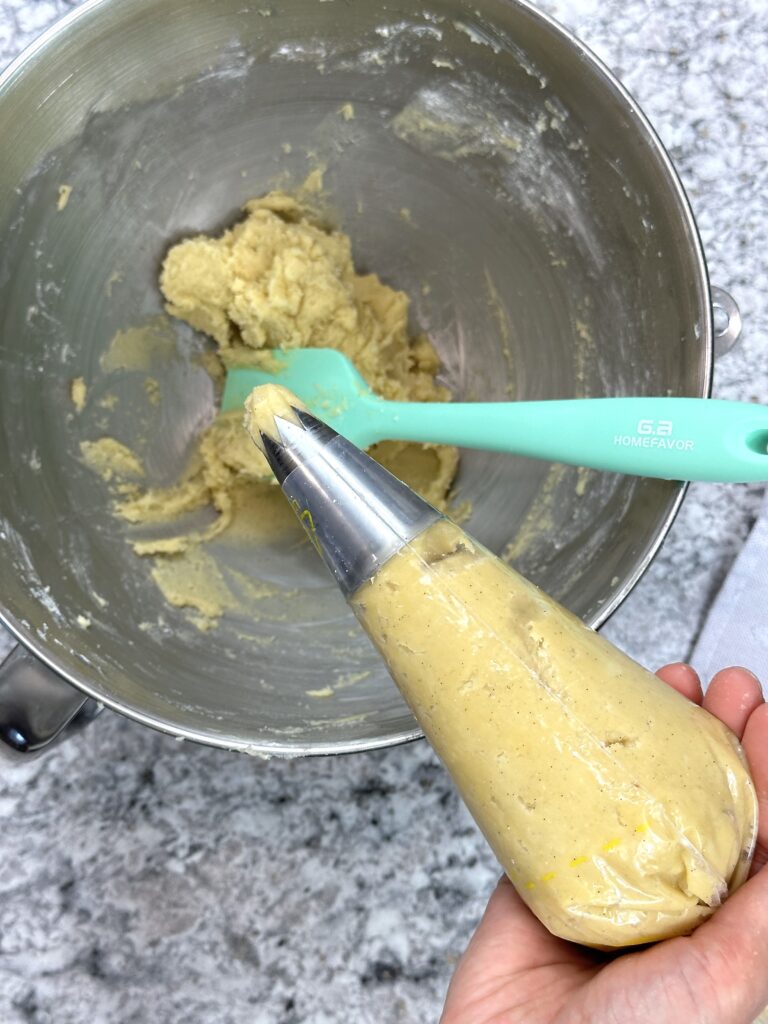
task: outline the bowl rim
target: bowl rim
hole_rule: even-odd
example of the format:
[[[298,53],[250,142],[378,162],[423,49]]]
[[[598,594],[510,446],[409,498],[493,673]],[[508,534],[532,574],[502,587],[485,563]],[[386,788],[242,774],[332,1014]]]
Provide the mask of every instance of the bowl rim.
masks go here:
[[[155,715],[127,705],[95,688],[60,663],[55,655],[28,626],[0,604],[0,621],[24,647],[64,681],[105,707],[141,724],[175,738],[253,756],[264,760],[354,753],[391,747],[423,738],[424,732],[417,726],[394,733],[358,740],[291,743],[250,742],[245,739],[176,725]],[[654,152],[690,238],[690,256],[697,272],[697,286],[702,298],[701,337],[703,384],[701,397],[711,397],[714,356],[714,331],[710,281],[702,241],[689,198],[667,150],[641,106],[603,60],[567,27],[528,0],[502,0],[502,6],[519,9],[563,39],[625,106],[635,129],[641,131],[644,141]],[[0,102],[19,76],[61,36],[117,0],[86,0],[62,16],[25,47],[0,74]],[[651,543],[631,574],[613,596],[586,621],[593,630],[603,626],[623,603],[654,561],[677,517],[690,484],[677,480],[675,493]]]

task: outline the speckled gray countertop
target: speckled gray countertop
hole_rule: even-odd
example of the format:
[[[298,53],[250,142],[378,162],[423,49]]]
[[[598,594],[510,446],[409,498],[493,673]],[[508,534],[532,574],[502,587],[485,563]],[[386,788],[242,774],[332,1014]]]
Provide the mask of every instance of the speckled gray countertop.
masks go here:
[[[40,761],[3,769],[0,781],[0,1020],[5,1024],[176,1024],[380,1024],[436,1021],[447,983],[499,871],[427,744],[329,760],[262,763],[172,741],[108,712],[93,726]],[[584,39],[616,71],[643,106],[672,154],[695,208],[713,280],[735,294],[745,319],[744,340],[717,366],[716,395],[767,402],[768,264],[764,239],[768,238],[768,2],[758,0],[556,0],[543,5]],[[756,513],[762,488],[695,485],[654,567],[605,630],[611,638],[649,667],[686,656]],[[0,64],[4,65],[77,0],[0,0]],[[11,645],[0,631],[0,658]]]

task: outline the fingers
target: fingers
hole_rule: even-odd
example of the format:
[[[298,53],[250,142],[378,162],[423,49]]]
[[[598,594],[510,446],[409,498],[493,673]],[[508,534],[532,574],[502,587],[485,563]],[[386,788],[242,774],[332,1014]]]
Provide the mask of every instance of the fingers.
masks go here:
[[[722,991],[727,992],[731,1002],[729,1019],[753,1020],[768,1001],[768,870],[765,866],[768,861],[768,706],[761,698],[742,728],[742,743],[756,790],[759,806],[757,846],[750,880],[731,896],[712,918],[693,934],[692,941],[704,955],[703,964],[711,963],[713,973],[719,971],[723,981]],[[757,682],[751,673],[738,669],[729,669],[717,674],[711,686],[718,680],[718,690],[727,687],[722,697],[725,706],[727,693],[741,695],[741,703],[732,695],[731,714],[739,703],[744,705],[747,695],[755,696],[750,681]],[[728,979],[740,978],[739,985],[733,985]],[[717,703],[721,699],[716,690]]]
[[[704,708],[720,719],[740,738],[744,733],[747,722],[753,711],[763,703],[762,689],[756,676],[746,669],[734,667],[721,670],[713,678],[703,700]]]
[[[757,848],[753,868],[753,877],[727,899],[722,907],[685,942],[699,954],[694,961],[699,977],[714,983],[722,995],[723,1020],[754,1020],[768,1001],[768,868],[764,867],[768,858],[768,706],[761,697],[741,728],[743,746],[755,786],[760,807]],[[713,681],[716,714],[723,710],[735,721],[736,710],[755,700],[754,686],[757,682],[752,674],[740,669],[728,669],[718,674]]]
[[[689,665],[682,663],[672,663],[658,670],[657,675],[665,682],[690,700],[701,705],[702,699],[702,689],[699,677],[695,670]]]
[[[758,797],[759,809],[758,843],[753,864],[753,874],[768,862],[768,704],[763,703],[751,713],[744,730],[742,742]]]
[[[702,689],[698,675],[692,667],[683,663],[674,663],[660,668],[656,675],[692,701],[703,704],[704,708],[725,723],[742,741],[755,785],[760,806],[757,847],[752,870],[753,874],[768,863],[768,704],[764,703],[761,685],[756,676],[747,669],[736,667],[723,669],[714,676],[702,701]]]

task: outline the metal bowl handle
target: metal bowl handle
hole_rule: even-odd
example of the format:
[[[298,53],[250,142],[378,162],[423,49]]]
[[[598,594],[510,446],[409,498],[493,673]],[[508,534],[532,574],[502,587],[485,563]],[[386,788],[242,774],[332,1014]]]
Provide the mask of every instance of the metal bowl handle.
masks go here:
[[[96,716],[101,710],[101,705],[72,686],[19,644],[0,665],[0,751],[14,759],[33,756],[40,753],[52,743],[76,731]]]
[[[731,350],[737,343],[740,337],[742,329],[742,319],[738,305],[729,292],[717,286],[710,286],[714,325],[714,350],[715,358],[719,358]]]

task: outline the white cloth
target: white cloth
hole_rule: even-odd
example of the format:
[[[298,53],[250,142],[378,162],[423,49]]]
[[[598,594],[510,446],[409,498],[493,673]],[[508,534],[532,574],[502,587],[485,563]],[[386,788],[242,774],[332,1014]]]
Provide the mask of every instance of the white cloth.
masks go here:
[[[700,674],[705,685],[719,669],[734,665],[742,666],[752,671],[761,679],[766,696],[768,696],[768,491],[766,494],[759,516],[712,606],[691,656],[690,661]]]

